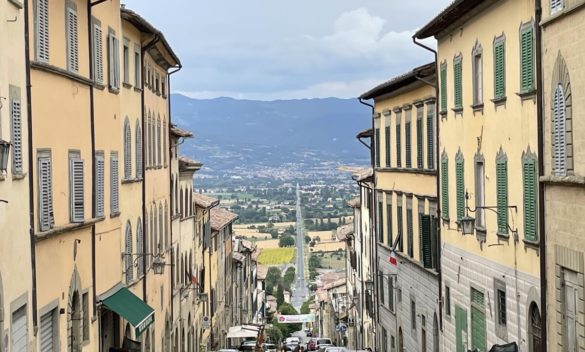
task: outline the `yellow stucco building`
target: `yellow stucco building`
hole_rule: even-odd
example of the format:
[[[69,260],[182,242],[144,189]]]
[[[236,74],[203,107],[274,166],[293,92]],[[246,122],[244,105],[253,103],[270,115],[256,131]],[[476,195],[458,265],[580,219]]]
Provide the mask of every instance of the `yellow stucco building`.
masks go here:
[[[473,2],[475,1],[455,1],[414,35],[419,39],[435,37],[438,42],[439,111],[440,190],[442,298],[444,325],[440,349],[458,352],[476,348],[481,351],[489,350],[493,345],[515,342],[523,352],[538,350],[540,341],[540,299],[539,236],[537,216],[538,204],[537,106],[536,100],[534,0],[516,0]]]

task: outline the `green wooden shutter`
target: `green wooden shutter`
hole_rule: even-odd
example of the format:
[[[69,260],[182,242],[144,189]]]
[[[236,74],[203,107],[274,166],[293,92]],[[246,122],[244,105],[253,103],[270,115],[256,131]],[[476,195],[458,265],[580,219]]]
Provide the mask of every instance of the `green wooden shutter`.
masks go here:
[[[375,165],[376,167],[380,167],[380,130],[381,129],[377,128],[375,130]]]
[[[521,88],[522,92],[526,92],[530,91],[534,89],[534,59],[533,36],[533,31],[532,24],[521,31],[521,39],[520,37],[521,45]]]
[[[467,337],[468,333],[467,318],[467,312],[457,305],[455,308],[456,332],[456,352],[467,352]]]
[[[441,83],[440,88],[441,110],[441,112],[446,112],[447,110],[447,69],[446,65],[442,65],[441,68],[440,77]]]
[[[504,98],[506,93],[505,90],[505,42],[502,40],[495,44],[494,51],[494,98],[499,99]]]
[[[497,216],[498,228],[498,233],[503,234],[508,234],[508,196],[507,163],[508,162],[504,159],[497,161],[496,170],[497,198],[497,204],[498,212]]]
[[[411,142],[411,122],[406,122],[405,127],[405,143],[406,163],[406,168],[410,168],[412,167],[412,163]]]
[[[385,126],[385,154],[386,167],[391,167],[391,150],[390,131],[391,131],[389,126]]]
[[[422,248],[421,252],[422,252],[421,260],[425,268],[432,268],[433,266],[432,244],[431,235],[431,226],[432,224],[430,215],[421,214],[420,219],[421,227],[420,225],[421,235],[421,240],[420,247]]]
[[[443,219],[450,219],[449,212],[449,191],[448,184],[449,186],[448,173],[448,159],[444,158],[441,162],[441,190],[442,196],[441,200],[442,202],[441,213]]]
[[[472,330],[471,328],[472,349],[477,348],[479,351],[484,352],[486,351],[486,324],[485,309],[484,294],[472,288],[471,291],[471,316]]]
[[[378,239],[382,244],[384,239],[383,230],[383,204],[379,198],[378,205],[378,227],[376,230],[378,234]]]
[[[391,203],[386,205],[387,211],[387,243],[388,247],[393,245],[392,226],[392,207]],[[391,195],[387,195],[387,197],[391,197]]]
[[[400,124],[397,124],[396,127],[396,143],[397,163],[397,167],[402,167],[401,148],[401,133]]]
[[[457,204],[457,220],[459,221],[463,218],[465,209],[465,199],[464,176],[464,160],[456,160],[456,190],[457,200],[456,198]]]
[[[435,168],[434,161],[435,154],[434,143],[435,136],[434,135],[434,116],[435,112],[434,111],[435,107],[433,103],[432,105],[428,105],[427,120],[427,161],[427,168],[431,170]]]
[[[402,206],[398,206],[397,209],[397,235],[399,238],[397,246],[397,250],[401,252],[403,252],[403,215]],[[400,198],[399,201],[400,203]]]
[[[454,74],[455,100],[455,108],[462,108],[462,63],[460,58],[459,58],[455,60],[454,65]]]
[[[531,241],[537,241],[537,224],[536,197],[537,199],[536,190],[536,174],[535,159],[526,159],[523,164],[524,197],[524,221],[525,239]]]
[[[423,163],[423,130],[422,115],[421,113],[420,118],[417,118],[416,128],[417,130],[417,168],[422,169],[424,168]]]
[[[407,209],[407,226],[408,246],[408,255],[413,258],[413,213],[412,209]]]

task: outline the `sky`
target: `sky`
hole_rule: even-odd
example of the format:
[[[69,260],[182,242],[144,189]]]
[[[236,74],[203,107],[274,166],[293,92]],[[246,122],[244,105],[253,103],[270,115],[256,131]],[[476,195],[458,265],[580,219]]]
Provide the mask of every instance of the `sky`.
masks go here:
[[[163,32],[170,44],[181,60],[184,69],[172,76],[171,90],[191,97],[204,99],[220,97],[261,100],[320,98],[330,97],[353,98],[382,82],[433,59],[432,54],[413,44],[411,35],[447,6],[452,0],[212,0],[205,1],[187,0],[121,0],[127,7],[139,13]],[[434,40],[424,42],[435,47]]]

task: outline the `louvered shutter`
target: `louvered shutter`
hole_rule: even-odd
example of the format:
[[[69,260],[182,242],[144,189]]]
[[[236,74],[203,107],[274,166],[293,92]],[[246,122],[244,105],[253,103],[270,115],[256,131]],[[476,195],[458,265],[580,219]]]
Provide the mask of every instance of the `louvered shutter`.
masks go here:
[[[166,121],[163,121],[163,154],[164,164],[166,167],[167,163],[167,156],[168,152],[169,152],[167,147],[168,133]]]
[[[382,244],[384,239],[383,228],[383,209],[382,196],[380,195],[379,194],[377,214],[378,224],[376,230],[377,235],[378,233],[378,241]]]
[[[110,210],[111,214],[115,214],[119,213],[119,172],[118,153],[111,153],[110,172]]]
[[[561,85],[558,85],[555,90],[553,105],[553,148],[553,155],[554,161],[553,166],[555,175],[560,176],[564,176],[566,173],[566,113],[564,93]]]
[[[413,213],[412,209],[407,209],[407,214],[406,212],[407,220],[407,226],[408,246],[408,255],[412,258],[414,254],[413,250],[414,248],[413,243],[414,245],[413,236],[414,238],[413,229]]]
[[[564,5],[564,1],[562,0],[550,0],[551,12],[551,14],[553,14],[563,9]]]
[[[467,315],[466,311],[459,306],[455,306],[456,333],[456,348],[455,352],[468,352],[468,334]]]
[[[457,200],[457,220],[459,221],[463,218],[464,214],[465,206],[465,199],[464,176],[464,164],[463,160],[456,160],[456,193],[457,197],[456,202]]]
[[[119,47],[120,47],[118,38],[114,36],[113,40],[114,48],[113,47],[114,57],[114,79],[115,89],[119,89],[120,87],[120,62]]]
[[[138,277],[141,277],[144,273],[144,259],[143,255],[144,251],[144,236],[142,228],[141,220],[139,218],[137,226],[137,247],[136,251],[138,260]]]
[[[161,252],[163,252],[165,248],[164,245],[164,228],[163,215],[163,211],[162,206],[159,205],[159,247]]]
[[[41,317],[40,326],[40,333],[39,337],[40,341],[40,352],[52,352],[56,351],[56,345],[54,342],[54,310]]]
[[[71,222],[83,222],[84,218],[84,161],[78,158],[70,159],[70,203],[71,215],[70,213]]]
[[[38,161],[39,167],[38,175],[39,181],[39,225],[41,231],[46,231],[52,228],[54,224],[54,220],[52,196],[52,165],[50,157],[39,157]]]
[[[412,166],[412,161],[411,140],[411,122],[406,122],[405,127],[405,143],[406,163],[406,168],[411,168]]]
[[[375,130],[375,165],[376,167],[380,167],[380,130],[381,129],[377,128]]]
[[[497,204],[498,212],[497,216],[498,228],[498,233],[503,234],[508,234],[508,197],[507,162],[504,160],[497,161],[496,170],[497,198]]]
[[[26,352],[28,347],[27,314],[26,304],[17,310],[12,314],[11,331],[11,352]]]
[[[457,59],[454,63],[454,75],[455,83],[454,81],[455,91],[455,108],[461,108],[462,106],[462,66],[461,59]]]
[[[443,219],[450,219],[449,212],[449,191],[448,184],[449,186],[448,171],[448,159],[443,159],[441,163],[442,163],[441,168],[441,193],[442,197],[441,199],[442,205],[441,210]]]
[[[505,41],[500,41],[495,44],[494,51],[494,94],[496,99],[503,98],[505,95]]]
[[[157,122],[157,160],[158,166],[162,166],[162,157],[161,153],[162,145],[161,125],[160,118]]]
[[[124,179],[131,179],[132,164],[131,155],[131,129],[128,120],[126,120],[124,126]]]
[[[169,234],[169,214],[168,205],[169,204],[165,203],[164,214],[164,221],[165,241],[165,248],[169,248],[170,243]]]
[[[477,349],[482,352],[486,351],[486,322],[484,300],[484,294],[472,288],[471,293],[471,329],[472,349],[478,348]]]
[[[133,267],[132,252],[133,251],[132,244],[132,237],[131,226],[129,222],[126,226],[125,243],[125,269],[126,283],[130,283],[133,278]]]
[[[149,222],[148,223],[149,218],[147,214],[144,220],[144,240],[146,241],[146,245],[145,247],[146,253],[152,253],[151,247],[150,236],[150,231],[151,231],[150,227]],[[149,264],[149,260],[150,256],[148,256],[146,262],[146,267],[148,270]]]
[[[402,206],[397,206],[397,236],[399,237],[397,246],[398,250],[398,251],[403,252],[403,215]]]
[[[534,89],[534,60],[533,37],[533,30],[531,26],[521,31],[521,88],[522,92],[526,92],[530,91]]]
[[[143,152],[142,133],[141,129],[138,123],[137,122],[136,131],[136,178],[142,178],[143,174]]]
[[[438,229],[437,218],[434,216],[430,216],[430,240],[431,262],[431,267],[436,270],[439,266],[438,250],[439,246],[438,237]]]
[[[23,168],[22,135],[21,106],[20,100],[13,99],[11,106],[12,109],[11,114],[11,128],[12,150],[12,168],[13,166],[12,173],[15,174],[23,174]]]
[[[391,167],[391,137],[390,135],[391,131],[389,126],[385,126],[385,154],[386,167]]]
[[[446,65],[442,65],[441,67],[440,78],[441,82],[440,91],[441,107],[441,111],[447,112],[447,69]]]
[[[153,232],[153,245],[154,245],[153,249],[154,253],[159,253],[161,248],[158,239],[159,234],[158,219],[157,208],[155,204],[154,208],[153,217],[153,228],[152,226]]]
[[[397,163],[397,167],[399,167],[399,169],[402,165],[401,160],[402,162],[401,153],[401,131],[400,124],[397,124],[396,127],[396,135],[395,140],[396,138],[395,144],[396,142]]]
[[[536,174],[535,159],[528,159],[523,162],[524,199],[524,219],[525,239],[531,241],[536,241],[537,239],[536,232],[537,234],[536,203]]]
[[[67,57],[68,69],[74,72],[78,72],[79,68],[78,38],[78,24],[77,13],[75,9],[68,7],[67,10]]]
[[[421,112],[420,116],[417,119],[416,125],[417,133],[417,168],[422,169],[424,168],[423,161],[423,130],[422,115],[422,109],[419,109]]]
[[[36,56],[37,60],[45,62],[49,62],[49,11],[48,0],[36,0],[36,19],[35,23],[36,51]]]
[[[94,24],[93,28],[94,30],[93,36],[94,54],[94,73],[95,81],[100,84],[103,83],[103,47],[102,32],[101,28],[98,24]]]
[[[435,147],[434,142],[435,138],[434,129],[434,125],[435,105],[428,105],[427,120],[427,161],[427,165],[428,169],[433,170],[435,167],[434,163],[435,153]]]
[[[391,203],[386,205],[387,219],[387,245],[391,247],[393,245],[392,224],[393,224],[392,219],[392,207]],[[391,197],[391,195],[387,195],[387,197]]]
[[[96,187],[95,185],[96,193],[96,217],[104,217],[104,184],[105,186],[104,179],[105,166],[104,157],[102,154],[96,155]]]
[[[420,218],[421,226],[420,225],[421,233],[421,241],[422,255],[421,260],[425,268],[433,268],[433,255],[431,233],[432,224],[431,220],[431,216],[429,215],[422,214]]]

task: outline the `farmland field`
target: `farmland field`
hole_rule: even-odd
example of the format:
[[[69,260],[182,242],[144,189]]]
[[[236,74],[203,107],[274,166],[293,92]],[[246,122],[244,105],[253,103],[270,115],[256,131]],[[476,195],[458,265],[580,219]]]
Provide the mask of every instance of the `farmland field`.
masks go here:
[[[317,253],[313,253],[311,254],[321,258],[321,268],[325,269],[329,269],[340,270],[345,269],[346,261],[345,252],[319,252]]]
[[[262,250],[258,258],[258,263],[265,265],[277,265],[286,264],[292,261],[295,254],[295,248],[267,248]]]
[[[278,243],[279,245],[279,240],[277,239],[269,239],[271,240],[267,240],[257,241],[256,244],[258,248],[262,249],[262,251],[265,251],[267,249],[277,249],[279,248]]]
[[[321,241],[331,241],[335,235],[335,231],[333,230],[334,231],[328,230],[330,231],[309,231],[308,230],[307,235],[313,239],[318,236],[319,237]]]
[[[325,252],[336,251],[339,249],[344,250],[345,248],[345,243],[337,241],[324,241],[320,242],[317,242],[313,248],[313,251],[318,252]]]

